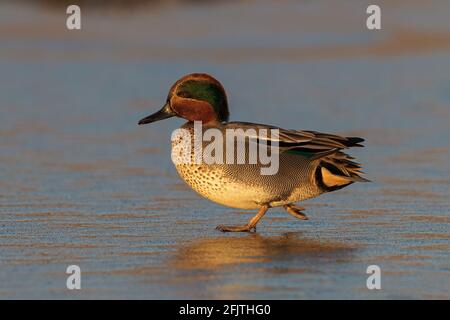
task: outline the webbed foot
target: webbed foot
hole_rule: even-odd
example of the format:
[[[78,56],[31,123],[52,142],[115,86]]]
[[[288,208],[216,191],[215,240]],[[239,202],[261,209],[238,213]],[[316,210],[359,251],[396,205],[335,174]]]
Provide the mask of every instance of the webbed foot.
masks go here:
[[[216,231],[217,230],[224,232],[251,232],[253,229],[256,233],[256,226],[251,228],[249,225],[234,226],[220,225],[216,227]]]
[[[251,232],[253,229],[256,233],[256,225],[258,222],[264,215],[267,211],[269,207],[268,205],[263,205],[260,209],[258,213],[251,219],[249,221],[246,225],[236,226],[232,226],[220,225],[216,227],[216,231],[217,230],[224,232]]]

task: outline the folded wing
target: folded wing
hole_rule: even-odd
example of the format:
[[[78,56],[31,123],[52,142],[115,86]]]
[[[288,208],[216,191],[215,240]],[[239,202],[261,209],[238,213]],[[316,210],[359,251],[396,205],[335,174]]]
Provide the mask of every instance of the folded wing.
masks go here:
[[[275,126],[242,122],[231,122],[226,125],[226,129],[240,129],[245,136],[250,139],[256,139],[259,143],[278,144],[279,153],[297,154],[307,158],[311,161],[319,160],[324,175],[337,180],[344,179],[349,183],[357,181],[361,182],[370,181],[360,176],[362,175],[361,165],[353,161],[355,159],[340,150],[352,147],[363,147],[362,143],[364,139],[357,137],[345,137],[337,135],[306,130],[293,130],[283,129]],[[270,130],[276,129],[276,134]]]

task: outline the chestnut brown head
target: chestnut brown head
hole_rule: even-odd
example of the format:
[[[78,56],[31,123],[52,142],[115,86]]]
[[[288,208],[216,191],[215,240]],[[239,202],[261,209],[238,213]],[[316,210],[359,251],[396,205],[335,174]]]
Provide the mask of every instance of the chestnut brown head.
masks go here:
[[[140,120],[139,125],[150,123],[175,116],[191,121],[202,121],[203,123],[216,122],[227,122],[229,117],[228,105],[225,91],[220,82],[208,74],[196,73],[184,76],[180,79],[171,87],[165,104],[161,110],[151,115]]]

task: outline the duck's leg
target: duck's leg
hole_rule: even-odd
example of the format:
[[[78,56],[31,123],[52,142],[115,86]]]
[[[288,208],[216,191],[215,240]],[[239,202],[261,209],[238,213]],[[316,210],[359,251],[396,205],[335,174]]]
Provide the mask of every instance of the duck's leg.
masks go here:
[[[269,207],[268,205],[263,205],[260,209],[258,213],[251,219],[249,221],[246,225],[236,226],[230,226],[220,225],[215,228],[218,230],[224,232],[250,232],[254,228],[256,232],[256,225],[260,219],[264,216]]]
[[[291,204],[286,204],[288,205],[284,205],[285,210],[290,214],[296,218],[300,219],[301,220],[309,220],[309,218],[302,212],[300,211],[305,210],[305,208]]]

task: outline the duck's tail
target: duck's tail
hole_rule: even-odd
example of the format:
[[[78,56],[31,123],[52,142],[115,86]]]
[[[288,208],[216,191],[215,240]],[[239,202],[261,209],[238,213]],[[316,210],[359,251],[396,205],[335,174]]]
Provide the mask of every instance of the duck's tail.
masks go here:
[[[360,163],[353,162],[354,158],[339,150],[338,148],[323,155],[317,159],[319,162],[316,171],[316,180],[321,188],[326,192],[337,190],[356,182],[369,182],[371,181],[361,176],[362,172]],[[364,140],[360,138],[350,138],[353,143],[347,147],[356,146],[363,146],[358,144]]]

